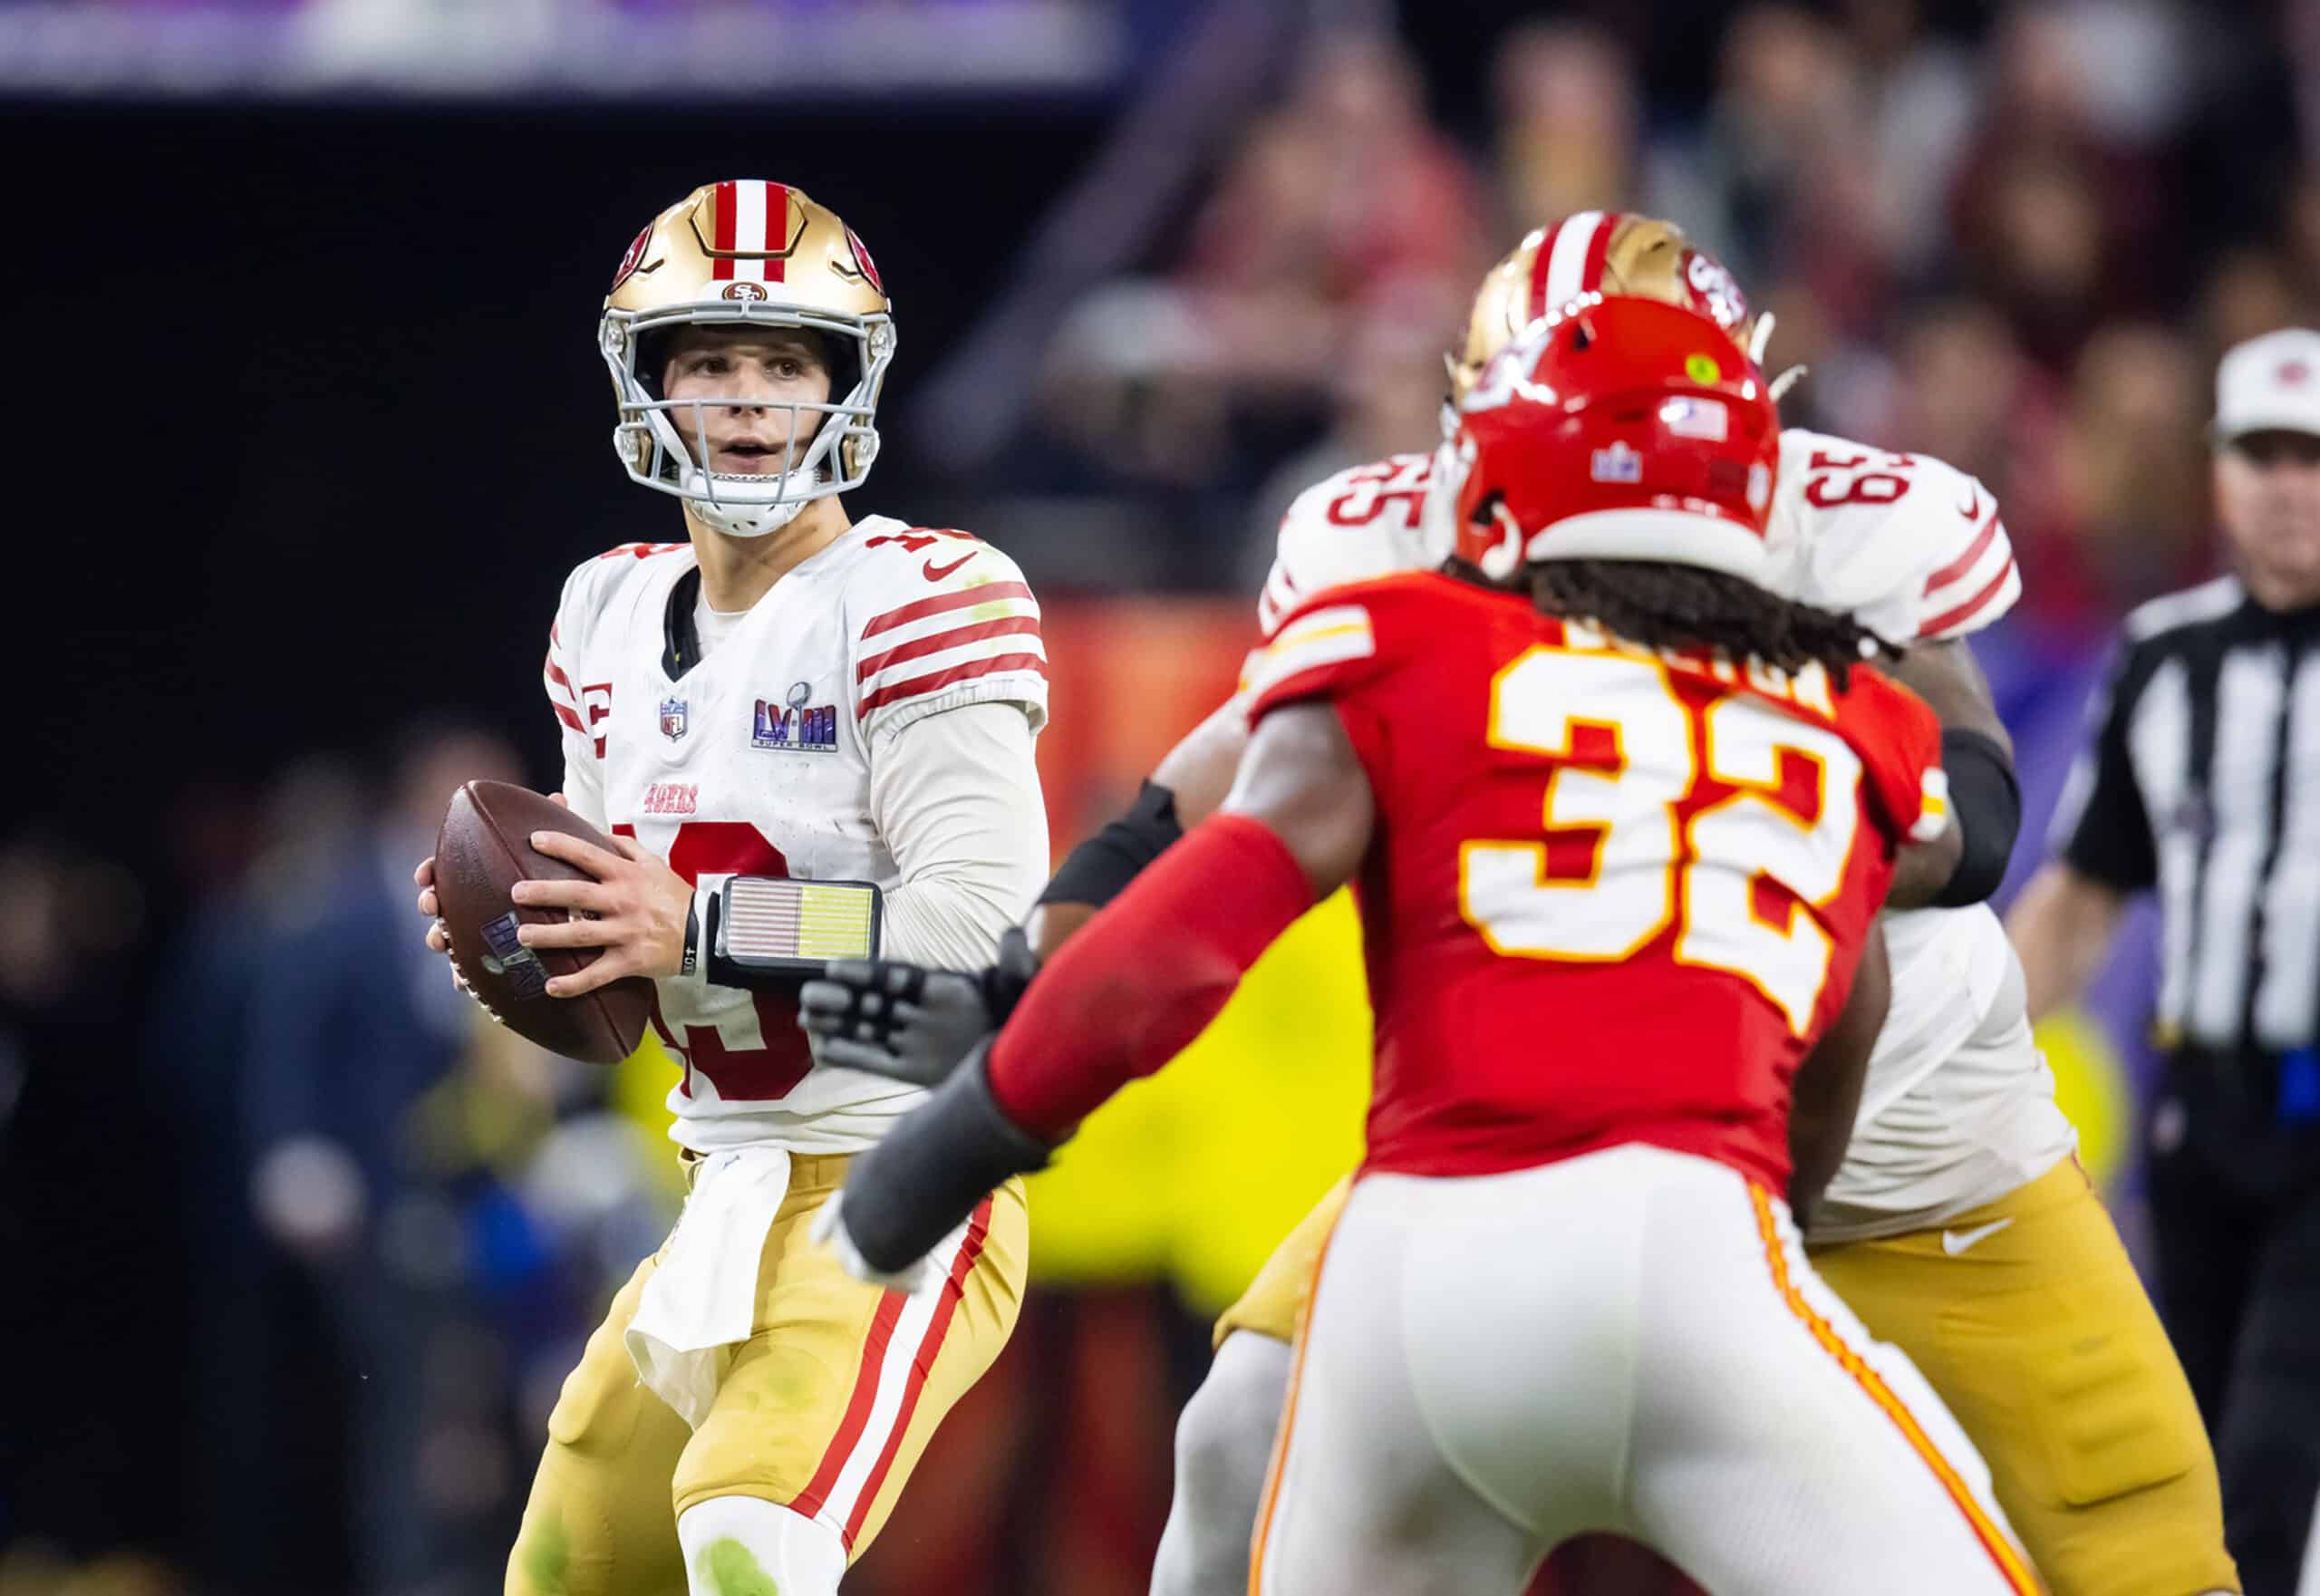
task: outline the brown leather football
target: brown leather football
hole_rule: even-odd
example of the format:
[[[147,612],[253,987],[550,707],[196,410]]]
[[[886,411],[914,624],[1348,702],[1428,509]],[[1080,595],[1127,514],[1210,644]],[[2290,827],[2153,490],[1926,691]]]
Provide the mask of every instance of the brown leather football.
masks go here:
[[[533,851],[527,838],[537,830],[561,831],[616,853],[612,842],[587,822],[541,794],[508,783],[476,779],[455,793],[438,837],[435,872],[439,912],[450,941],[450,955],[463,981],[498,1020],[546,1049],[600,1065],[619,1062],[638,1046],[652,1008],[652,985],[645,977],[626,977],[575,999],[552,997],[544,990],[550,977],[575,973],[600,955],[595,950],[531,949],[517,942],[517,924],[556,923],[568,916],[565,909],[515,905],[509,893],[517,880],[585,879],[587,872]]]

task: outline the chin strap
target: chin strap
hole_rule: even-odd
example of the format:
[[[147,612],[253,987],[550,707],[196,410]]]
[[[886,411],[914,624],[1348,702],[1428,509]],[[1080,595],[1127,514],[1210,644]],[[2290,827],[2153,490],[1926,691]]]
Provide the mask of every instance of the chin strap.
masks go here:
[[[684,501],[702,525],[728,536],[748,537],[767,536],[792,521],[812,499],[803,496],[768,504],[721,502],[710,498],[687,496]]]

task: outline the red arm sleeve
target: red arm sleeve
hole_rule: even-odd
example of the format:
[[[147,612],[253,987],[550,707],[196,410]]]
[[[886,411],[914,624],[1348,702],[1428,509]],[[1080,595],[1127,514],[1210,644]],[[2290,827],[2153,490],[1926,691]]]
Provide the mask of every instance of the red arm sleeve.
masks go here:
[[[1224,1007],[1242,974],[1314,901],[1310,885],[1288,847],[1268,826],[1242,815],[1219,814],[1202,823],[1143,873],[1048,962],[992,1048],[987,1070],[993,1097],[1009,1119],[1030,1135],[1055,1142],[1129,1081],[1155,1072],[1194,1040]]]

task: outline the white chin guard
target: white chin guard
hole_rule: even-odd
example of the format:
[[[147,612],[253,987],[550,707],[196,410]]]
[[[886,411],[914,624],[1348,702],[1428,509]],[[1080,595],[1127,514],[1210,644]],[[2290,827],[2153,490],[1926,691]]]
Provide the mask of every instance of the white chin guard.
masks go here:
[[[682,494],[691,515],[704,526],[727,536],[746,538],[764,537],[789,524],[812,498],[822,496],[806,491],[816,473],[794,472],[761,479],[767,486],[778,485],[781,496],[766,502],[749,498],[720,497],[720,484],[752,479],[714,478],[696,468],[685,471],[685,491]],[[807,479],[792,488],[791,477]]]

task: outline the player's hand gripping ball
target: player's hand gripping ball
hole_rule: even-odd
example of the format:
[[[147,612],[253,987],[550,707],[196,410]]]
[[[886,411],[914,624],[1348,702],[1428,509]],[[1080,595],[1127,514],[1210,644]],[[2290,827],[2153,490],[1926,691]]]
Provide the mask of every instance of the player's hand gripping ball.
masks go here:
[[[630,851],[547,797],[507,783],[475,780],[455,793],[440,833],[435,857],[420,868],[422,914],[431,909],[460,982],[500,1021],[550,1051],[590,1062],[616,1063],[637,1047],[652,1006],[652,983],[642,973],[591,982],[566,996],[567,986],[608,953],[605,935],[590,923],[601,911],[586,904],[607,902],[604,879],[576,861],[637,865]],[[518,882],[532,884],[519,904],[514,889]],[[533,847],[536,834],[556,852]],[[680,943],[683,908],[677,909]]]

